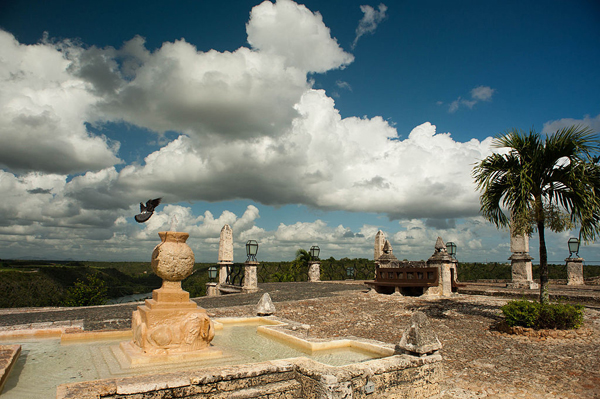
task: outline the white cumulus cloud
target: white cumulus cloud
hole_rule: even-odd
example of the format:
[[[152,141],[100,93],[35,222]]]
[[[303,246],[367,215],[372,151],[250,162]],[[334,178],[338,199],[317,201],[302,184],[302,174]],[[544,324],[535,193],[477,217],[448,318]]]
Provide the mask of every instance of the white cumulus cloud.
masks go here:
[[[292,67],[297,68],[304,72],[322,72],[343,67],[352,62],[354,58],[351,54],[345,52],[339,46],[336,39],[331,37],[330,30],[324,23],[319,12],[314,13],[304,6],[289,0],[277,0],[275,5],[268,0],[253,8],[250,19],[246,28],[250,45],[265,54],[282,57],[286,67]]]
[[[96,170],[119,163],[119,158],[115,155],[119,147],[117,142],[109,142],[105,137],[95,136],[88,131],[85,124],[89,115],[88,111],[99,99],[88,90],[88,86],[84,80],[73,75],[69,70],[70,64],[65,53],[60,51],[61,44],[56,45],[45,42],[34,45],[21,45],[10,33],[0,30],[0,48],[2,52],[0,59],[0,134],[0,166],[19,172],[40,171],[51,173],[76,173],[92,169]]]

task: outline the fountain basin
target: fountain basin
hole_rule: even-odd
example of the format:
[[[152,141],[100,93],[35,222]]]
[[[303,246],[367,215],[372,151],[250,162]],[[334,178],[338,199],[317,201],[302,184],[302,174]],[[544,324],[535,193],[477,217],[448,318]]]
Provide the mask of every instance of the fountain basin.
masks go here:
[[[60,341],[53,344],[61,351],[74,350],[84,353],[80,358],[86,365],[77,371],[84,376],[55,382],[53,386],[58,398],[137,398],[141,397],[248,398],[266,398],[270,395],[283,398],[335,398],[343,392],[350,395],[344,397],[394,397],[402,392],[428,397],[440,391],[437,384],[441,375],[441,356],[436,354],[422,357],[395,354],[393,345],[356,338],[320,340],[310,338],[309,331],[294,323],[262,318],[232,318],[215,320],[216,334],[213,347],[223,351],[223,355],[217,358],[162,364],[130,364],[119,347],[119,342],[131,338],[131,332],[98,332],[63,334]],[[57,357],[48,351],[35,354],[29,351],[24,343],[25,360],[49,361]],[[22,395],[9,379],[3,397],[48,397],[48,392],[38,395]],[[42,372],[33,371],[33,384],[38,386]],[[20,365],[13,372],[24,373],[24,365]],[[266,349],[272,350],[274,357],[266,356]],[[25,375],[10,375],[19,381]],[[65,366],[64,362],[51,367],[55,369]],[[97,371],[88,370],[93,362]],[[84,349],[86,345],[92,345],[91,349]]]

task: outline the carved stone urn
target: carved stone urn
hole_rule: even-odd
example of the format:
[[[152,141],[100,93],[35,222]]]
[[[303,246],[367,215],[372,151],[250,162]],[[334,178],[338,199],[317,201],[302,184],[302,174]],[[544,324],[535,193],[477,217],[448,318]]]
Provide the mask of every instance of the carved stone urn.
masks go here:
[[[162,278],[164,281],[179,282],[186,278],[192,274],[195,260],[192,249],[186,244],[189,234],[182,232],[158,232],[161,242],[154,249],[152,255],[151,266],[155,274]]]
[[[181,289],[181,281],[192,274],[195,259],[192,249],[185,243],[190,234],[181,232],[159,232],[161,242],[153,249],[151,264],[153,270],[163,281],[161,288],[153,291],[152,298],[148,300],[133,313],[132,320],[133,340],[120,346],[132,363],[148,363],[156,361],[170,361],[174,355],[177,359],[209,350],[209,345],[214,337],[214,326],[205,310],[189,299],[189,293]],[[213,355],[218,355],[217,351],[213,350]],[[155,358],[148,361],[148,356]]]

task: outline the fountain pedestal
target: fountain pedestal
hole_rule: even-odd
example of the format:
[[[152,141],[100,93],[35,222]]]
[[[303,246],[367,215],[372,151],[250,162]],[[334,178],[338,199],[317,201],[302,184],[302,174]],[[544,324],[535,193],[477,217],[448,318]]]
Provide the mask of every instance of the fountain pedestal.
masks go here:
[[[133,341],[121,343],[121,348],[132,365],[186,360],[201,357],[214,357],[222,355],[221,351],[208,347],[214,336],[214,326],[205,310],[189,299],[189,293],[181,289],[181,281],[192,273],[194,264],[194,256],[192,250],[185,242],[189,236],[187,233],[173,232],[159,232],[162,242],[155,247],[152,256],[152,267],[155,273],[164,280],[161,288],[153,291],[152,298],[148,300],[133,313],[132,319]]]

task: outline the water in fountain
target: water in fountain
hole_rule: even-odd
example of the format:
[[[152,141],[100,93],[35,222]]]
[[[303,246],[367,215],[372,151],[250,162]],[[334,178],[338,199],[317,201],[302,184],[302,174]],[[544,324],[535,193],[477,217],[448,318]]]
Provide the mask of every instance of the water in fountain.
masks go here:
[[[2,394],[2,399],[27,399],[55,397],[56,387],[60,384],[108,378],[116,378],[153,373],[250,363],[304,356],[329,365],[339,366],[373,359],[379,355],[352,348],[319,351],[309,354],[279,341],[273,340],[257,332],[257,325],[270,324],[263,321],[253,323],[227,324],[218,333],[213,341],[214,346],[223,350],[223,356],[216,359],[210,358],[184,362],[145,365],[128,368],[119,349],[119,340],[99,340],[62,345],[59,339],[25,340],[10,342],[23,345],[22,353],[10,374]]]

